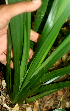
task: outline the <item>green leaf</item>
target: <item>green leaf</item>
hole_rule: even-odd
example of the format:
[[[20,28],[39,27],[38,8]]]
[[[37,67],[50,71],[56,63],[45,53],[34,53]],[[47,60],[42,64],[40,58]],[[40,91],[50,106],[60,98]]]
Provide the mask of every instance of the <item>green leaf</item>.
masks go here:
[[[30,25],[31,21],[31,13],[25,13],[23,14],[24,26],[23,25],[24,32],[23,30],[24,36],[24,42],[23,53],[20,67],[20,81],[21,79],[20,83],[22,83],[23,79],[24,80],[26,76],[25,74],[27,69],[28,60],[29,56],[30,42],[30,35],[31,23]]]
[[[40,71],[41,69],[45,72],[43,73],[46,73],[50,67],[53,67],[51,66],[55,64],[54,63],[58,60],[65,54],[70,50],[70,33],[66,38],[59,46],[60,47],[57,47],[55,51],[45,60],[42,64],[33,74],[34,75],[38,73],[38,71]],[[42,69],[42,68],[43,68],[44,69]]]
[[[69,5],[70,1],[68,0],[67,1],[65,0],[61,1],[63,0],[54,0],[51,10],[48,16],[48,18],[45,24],[44,28],[42,32],[42,34],[39,41],[37,46],[37,50],[36,51],[38,52],[40,48],[43,44],[45,40],[48,36],[48,35],[56,22],[57,22],[60,17],[68,5]],[[58,28],[57,26],[56,30]],[[70,12],[69,11],[69,13],[70,13]],[[66,18],[67,20],[67,17]]]
[[[21,97],[22,98],[22,97],[25,98],[25,97],[28,97],[28,95],[30,95],[32,93],[33,94],[34,93],[35,94],[34,91],[36,91],[36,93],[40,93],[38,92],[38,89],[42,85],[42,83],[47,81],[48,84],[49,84],[49,81],[48,80],[52,79],[52,78],[56,77],[55,80],[57,79],[57,76],[59,78],[68,73],[70,73],[70,66],[68,66],[64,68],[62,68],[58,70],[53,71],[46,74],[44,75],[42,77],[40,76],[40,74],[39,75],[36,75],[30,80],[29,84],[21,91],[21,93],[19,94],[19,96],[18,96],[19,99]],[[26,92],[25,93],[23,93],[26,90]],[[31,92],[28,91],[31,90]],[[28,95],[25,95],[27,93]],[[45,85],[44,83],[43,85]],[[40,77],[41,77],[41,78]],[[53,82],[53,81],[52,81]],[[19,101],[20,101],[20,100]]]
[[[20,74],[19,76],[20,70],[20,63],[22,51],[23,43],[23,23],[22,25],[23,19],[23,15],[19,15],[17,16],[12,19],[11,19],[10,23],[11,29],[12,41],[13,45],[13,49],[14,61],[14,85],[13,89],[14,87],[14,92],[15,94],[18,93],[19,87],[18,86],[20,83]],[[20,21],[21,18],[21,23]]]
[[[48,69],[50,69],[55,62],[61,58],[64,54],[70,50],[70,33],[66,38],[49,57],[45,60],[44,60],[49,51],[53,44],[63,24],[70,14],[70,2],[69,0],[65,1],[67,0],[60,1],[62,0],[54,0],[51,10],[49,14],[48,18],[46,22],[40,39],[38,44],[36,48],[35,54],[33,58],[30,63],[30,65],[28,68],[28,62],[30,43],[30,38],[31,20],[31,13],[25,13],[17,16],[11,19],[10,24],[10,26],[8,32],[8,53],[7,66],[8,64],[7,71],[8,75],[6,77],[7,85],[10,97],[13,103],[20,103],[24,100],[27,99],[27,102],[31,102],[44,96],[65,87],[69,87],[70,85],[70,81],[52,84],[49,83],[51,83],[65,74],[70,72],[70,65],[64,68],[47,73]],[[33,29],[36,31],[38,31],[39,27],[41,24],[46,11],[46,10],[49,0],[42,0],[43,3],[41,7],[38,9]],[[12,81],[12,76],[10,68],[11,52],[12,45],[9,44],[13,44],[14,62],[14,77]],[[8,0],[10,5],[10,3],[14,3],[22,1],[22,0],[12,0]],[[29,1],[27,0],[23,0],[24,1]],[[14,80],[14,81],[13,85],[12,82]],[[11,40],[12,37],[12,42]],[[43,17],[42,15],[43,13]]]
[[[56,109],[52,111],[67,111],[63,109],[58,108],[60,109]]]
[[[35,94],[40,92],[38,92],[39,90],[38,90],[40,86],[42,86],[42,85],[47,85],[44,83],[43,82],[46,82],[47,81],[47,84],[51,83],[48,80],[55,78],[55,81],[57,78],[59,78],[65,75],[66,74],[70,73],[70,66],[68,66],[64,68],[62,68],[48,73],[46,74],[45,75],[43,74],[43,76],[41,77],[40,73],[39,75],[36,75],[30,80],[29,84],[22,90],[21,93],[19,94],[19,98],[22,97],[24,98],[24,93],[23,92],[24,92],[24,90],[26,90],[26,92],[25,93],[27,93],[28,95],[25,96],[28,96],[29,95],[29,93],[31,93],[32,92],[32,94],[34,93]],[[28,91],[31,90],[31,92]],[[36,93],[33,92],[36,91]],[[41,78],[40,77],[41,77]],[[56,77],[56,78],[55,77]],[[52,81],[53,82],[53,81]],[[43,84],[42,83],[43,83]]]
[[[58,21],[55,22],[55,24],[53,24],[53,27],[50,33],[49,33],[49,35],[47,36],[47,33],[46,32],[47,32],[47,25],[45,25],[46,27],[45,27],[46,29],[44,29],[45,32],[44,33],[42,33],[41,40],[40,43],[38,44],[37,50],[39,51],[35,53],[39,53],[37,54],[36,58],[39,57],[38,59],[35,60],[39,62],[37,67],[39,67],[45,58],[52,45],[52,46],[58,34],[61,27],[61,26],[63,23],[61,23],[61,22],[65,22],[66,19],[68,17],[69,14],[69,12],[68,12],[68,16],[65,10],[68,10],[68,8],[66,8],[58,20]],[[45,38],[43,42],[42,38],[44,38],[45,35]],[[42,47],[38,50],[39,46]],[[41,44],[41,41],[42,41],[43,45]],[[67,7],[70,7],[70,6],[69,6],[70,4]],[[63,15],[64,14],[66,13],[66,15]],[[65,16],[64,19],[63,16]],[[42,45],[40,46],[40,44]],[[69,8],[70,11],[70,8]],[[40,57],[39,57],[40,54]],[[65,18],[65,17],[67,17]],[[59,24],[57,25],[57,24]],[[50,19],[50,18],[49,18]],[[65,20],[64,20],[65,19]],[[59,21],[60,21],[60,22]],[[50,24],[50,23],[49,23]],[[56,31],[55,31],[56,30]],[[45,34],[46,34],[46,35]]]
[[[42,0],[42,4],[38,10],[37,11],[35,20],[33,28],[33,30],[37,32],[42,21],[46,11],[48,4],[49,0]]]
[[[10,24],[8,28],[8,32],[7,45],[7,58],[6,71],[6,80],[7,88],[9,95],[11,99],[13,98],[11,92],[12,94],[12,88],[11,75],[10,63],[11,59],[11,54],[12,46],[11,39],[10,28]]]
[[[36,17],[34,23],[33,29],[36,33],[37,32],[42,22],[47,8],[49,0],[42,0],[42,4],[38,10],[37,9]],[[33,48],[34,42],[30,41],[30,46],[32,50]]]
[[[19,88],[21,88],[22,83],[24,75],[26,71],[27,67],[29,54],[30,44],[30,37],[31,21],[31,13],[26,13],[13,17],[10,21],[10,27],[11,31],[10,31],[12,38],[13,47],[14,63],[14,76],[13,80],[14,78],[13,93],[14,99],[12,101],[14,104],[15,97],[16,99],[19,91]],[[21,0],[16,1],[16,0],[9,1],[11,0],[9,0],[8,2],[9,4],[12,3],[20,2]],[[23,35],[24,37],[24,39],[23,39]],[[24,42],[24,43],[23,45],[23,40]],[[25,0],[27,1],[29,0]],[[23,52],[23,56],[22,54]],[[24,35],[23,34],[24,32]]]
[[[60,17],[52,29],[48,36],[45,40],[38,53],[37,54],[36,58],[34,58],[34,62],[33,62],[31,67],[30,65],[30,70],[29,71],[26,79],[24,83],[24,88],[25,86],[28,82],[30,78],[35,74],[32,73],[35,73],[35,69],[37,73],[39,70],[37,72],[37,68],[38,70],[40,65],[42,66],[43,69],[44,65],[42,65],[41,64],[45,58],[52,45],[54,42],[54,41],[56,38],[58,34],[61,27],[65,21],[69,14],[70,10],[70,4],[69,4]],[[46,61],[45,62],[46,64]]]
[[[14,99],[18,93],[19,89],[19,87],[18,87],[20,84],[20,74],[19,76],[20,70],[20,63],[22,51],[23,45],[23,14],[16,16],[11,19],[10,22],[10,27],[12,40],[13,48],[14,62],[14,82],[13,89]],[[11,3],[15,3],[20,1],[21,0],[15,1],[17,0],[8,0],[9,5]]]
[[[59,58],[60,60],[60,56],[61,58],[70,48],[70,34],[60,45],[51,55],[51,56],[46,59],[45,61],[34,73],[35,77],[34,75],[31,80],[29,77],[30,81],[30,84],[28,81],[28,84],[26,87],[27,90],[27,87],[28,87],[28,89],[28,91],[30,87],[30,89],[33,87],[39,84],[41,84],[41,82],[39,81],[45,82],[49,80],[59,76],[59,78],[65,74],[67,70],[67,74],[68,73],[70,72],[70,66],[67,67],[67,68],[56,70],[58,71],[54,71],[47,74],[45,74],[47,70],[48,72],[48,70]],[[24,84],[21,89],[22,92],[22,88],[24,91]],[[29,87],[28,86],[28,85],[29,85]]]
[[[70,73],[70,65],[68,66],[64,68],[63,68],[50,72],[43,75],[41,79],[40,77],[40,81],[43,82],[47,81],[56,77],[58,77],[59,78],[66,74]],[[58,78],[54,79],[56,80]]]
[[[49,94],[53,93],[54,92],[65,87],[70,87],[70,81],[67,82],[60,82],[60,83],[51,84],[51,85],[44,86],[39,88],[37,92],[39,93],[36,96],[34,96],[27,99],[27,101],[29,103],[36,100],[36,99],[42,98],[44,96],[48,95]],[[41,93],[40,95],[39,92]],[[39,91],[39,92],[38,91]]]

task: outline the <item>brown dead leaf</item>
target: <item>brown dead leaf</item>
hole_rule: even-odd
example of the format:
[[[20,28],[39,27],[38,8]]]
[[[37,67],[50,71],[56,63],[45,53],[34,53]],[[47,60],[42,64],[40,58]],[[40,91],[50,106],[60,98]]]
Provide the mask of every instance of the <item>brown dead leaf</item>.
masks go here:
[[[19,105],[17,103],[14,107],[13,109],[12,107],[12,111],[19,111]]]

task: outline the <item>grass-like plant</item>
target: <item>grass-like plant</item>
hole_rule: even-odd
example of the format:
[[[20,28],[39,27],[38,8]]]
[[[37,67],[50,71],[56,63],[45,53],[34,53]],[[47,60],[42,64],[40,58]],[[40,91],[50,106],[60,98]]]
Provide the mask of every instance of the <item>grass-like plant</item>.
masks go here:
[[[18,103],[22,103],[24,99],[25,101],[29,103],[35,100],[54,92],[62,88],[66,87],[70,87],[70,81],[65,82],[53,83],[52,82],[58,79],[68,73],[70,73],[70,65],[66,67],[56,70],[49,72],[48,71],[60,58],[70,50],[70,34],[67,34],[67,36],[62,42],[53,52],[49,57],[47,55],[57,37],[62,26],[70,14],[70,0],[52,0],[52,6],[51,8],[50,5],[51,0],[42,0],[42,4],[40,8],[37,10],[36,15],[36,16],[33,28],[34,31],[39,32],[40,26],[42,26],[44,15],[46,19],[46,21],[42,31],[41,29],[41,36],[37,45],[36,46],[34,55],[30,62],[28,64],[29,52],[30,47],[33,47],[34,44],[30,41],[31,20],[31,13],[25,13],[17,16],[11,19],[10,22],[8,30],[8,38],[7,53],[7,57],[6,80],[8,92],[11,100],[13,104]],[[14,76],[12,72],[11,74],[10,64],[11,56],[11,51],[13,47],[14,63]],[[8,0],[9,5],[11,3],[19,2],[21,0]],[[49,9],[49,13],[47,17],[46,13],[46,11],[47,13]],[[29,1],[27,0],[22,0],[25,1]]]

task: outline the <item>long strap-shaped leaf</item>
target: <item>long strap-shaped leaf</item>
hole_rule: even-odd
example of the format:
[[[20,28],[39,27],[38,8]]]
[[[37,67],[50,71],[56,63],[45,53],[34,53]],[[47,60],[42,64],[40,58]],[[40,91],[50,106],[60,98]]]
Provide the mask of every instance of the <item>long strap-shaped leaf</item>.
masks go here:
[[[28,61],[29,55],[30,41],[30,36],[31,22],[31,13],[27,13],[23,14],[24,19],[23,17],[24,21],[24,28],[23,26],[24,30],[24,45],[23,52],[22,59],[20,67],[20,78],[21,82],[25,79],[26,75],[25,75],[27,68]]]
[[[50,40],[52,41],[50,37],[50,40],[49,40],[49,36],[47,36],[47,29],[49,29],[49,28],[47,28],[48,27],[47,24],[50,24],[52,22],[50,21],[50,23],[47,22],[45,26],[44,33],[42,34],[42,37],[40,42],[40,44],[38,44],[38,47],[40,46],[41,42],[42,41],[42,44],[47,39],[47,43],[46,44],[48,44],[46,45],[47,46],[47,45],[50,46],[49,43]],[[40,53],[44,51],[45,52],[45,47],[43,49],[41,49],[41,52],[40,52],[40,50],[39,50],[38,54],[40,55],[40,56],[38,60],[40,59],[42,53]],[[43,56],[45,56],[47,53],[50,47],[49,48],[47,47],[46,54],[43,53]],[[48,17],[49,18],[48,21],[50,20],[50,18],[51,18],[52,21],[54,20],[51,17]],[[41,61],[40,61],[40,63],[43,61],[44,57],[42,57]],[[51,14],[51,11],[50,14],[52,16],[52,14],[54,15],[53,13]],[[45,37],[44,41],[42,40]],[[58,27],[56,29],[57,30]],[[48,37],[46,38],[46,36]],[[53,18],[54,18],[55,16]],[[56,8],[56,7],[55,8]],[[52,11],[53,12],[53,11]],[[56,13],[55,13],[56,14]],[[56,17],[57,18],[57,17]],[[56,19],[55,20],[56,20]],[[54,23],[54,22],[53,22]],[[53,40],[54,40],[54,39]],[[48,41],[49,40],[49,41]],[[37,48],[38,49],[38,48]]]
[[[42,21],[46,11],[48,4],[49,0],[42,0],[42,5],[41,6],[37,11],[35,20],[33,28],[33,30],[37,32],[41,23],[41,21]]]
[[[21,17],[21,20],[23,22],[23,17],[22,16],[24,16],[22,15],[22,16],[18,16],[13,18],[11,21],[10,24],[11,25],[11,32],[13,36],[12,38],[12,41],[13,41],[13,47],[15,47],[16,44],[16,48],[13,48],[13,51],[14,51],[14,64],[15,64],[15,67],[14,67],[15,73],[14,73],[14,87],[13,88],[14,88],[13,93],[14,94],[14,100],[12,100],[14,104],[17,101],[17,102],[20,102],[23,101],[23,99],[24,99],[29,96],[29,95],[32,94],[32,91],[35,91],[33,92],[34,94],[37,94],[37,93],[43,93],[38,95],[38,96],[35,96],[33,98],[30,99],[29,97],[29,100],[28,100],[29,102],[32,101],[38,98],[43,96],[46,95],[46,91],[48,91],[49,90],[48,95],[49,93],[58,90],[59,88],[56,87],[56,85],[52,85],[51,87],[49,87],[49,89],[48,89],[48,86],[44,86],[42,88],[37,84],[39,86],[35,87],[34,83],[35,84],[35,82],[37,82],[39,78],[39,74],[40,74],[40,72],[39,71],[41,71],[41,75],[40,75],[42,77],[43,74],[42,71],[44,71],[45,74],[49,67],[51,67],[52,64],[54,64],[55,61],[58,60],[64,54],[69,50],[70,47],[70,39],[68,37],[70,37],[70,35],[67,37],[65,44],[63,44],[63,47],[61,47],[61,50],[56,50],[56,52],[54,52],[54,56],[53,56],[53,53],[52,56],[50,56],[50,59],[46,60],[46,62],[43,62],[42,66],[41,64],[46,55],[46,53],[45,56],[43,57],[43,59],[40,58],[40,59],[38,58],[35,60],[35,62],[33,63],[32,68],[30,67],[31,68],[30,71],[28,73],[25,73],[27,68],[26,67],[27,66],[27,61],[28,61],[28,53],[29,53],[29,36],[30,36],[30,24],[29,23],[27,23],[27,26],[29,26],[29,28],[27,28],[25,23],[26,23],[26,18],[27,18],[27,16],[30,17],[30,15],[29,16],[27,14],[25,14],[25,19],[24,19],[24,44],[23,44],[23,37],[21,37],[21,40],[19,39],[19,36],[20,34],[17,32],[18,30],[17,29],[20,29],[17,27],[17,29],[16,30],[17,22],[19,23],[19,21]],[[65,8],[65,11],[62,13],[62,16],[59,18],[64,21],[62,21],[62,24],[60,20],[57,21],[57,19],[54,20],[57,21],[56,24],[54,24],[54,26],[51,32],[51,34],[48,37],[50,37],[50,39],[54,41],[53,39],[51,39],[51,35],[54,34],[55,37],[58,34],[59,30],[62,25],[67,17],[68,15],[68,13],[70,11],[69,6],[67,7],[68,4],[64,6],[66,6]],[[21,48],[22,48],[22,44],[24,45],[24,49],[23,50],[22,62],[20,62],[21,63],[21,66],[19,67],[19,62],[21,59],[20,58],[21,58],[22,50],[20,51]],[[64,85],[65,88],[66,86],[70,86],[69,82],[67,82],[66,84],[59,84],[58,87],[63,88],[63,85]],[[22,84],[22,82],[20,81],[20,79],[23,80],[22,78],[24,77],[24,80],[25,78],[27,79],[24,81],[24,84]],[[23,33],[21,33],[21,31],[23,32],[22,30],[23,30],[22,26],[23,27],[23,24],[21,26],[19,25],[21,27],[21,31],[19,31],[21,33],[21,36],[23,36]],[[55,33],[53,33],[53,31],[55,32],[56,31],[55,28],[57,27],[58,24],[58,29],[56,34]],[[22,84],[23,85],[20,91],[20,92],[19,92],[19,85],[21,85]],[[51,46],[53,45],[51,44],[51,46],[49,46],[49,49],[47,50],[47,54]],[[58,55],[58,52],[62,51],[63,48],[63,52],[60,53],[59,55]],[[18,52],[21,54],[17,58]],[[8,91],[12,87],[10,86],[11,84],[8,87],[9,87]],[[35,90],[33,90],[32,86],[33,87],[33,85],[34,85]],[[17,43],[15,41],[16,40],[16,36],[17,36],[17,39],[18,39],[17,41]],[[16,2],[16,0],[14,1],[12,0],[14,4]],[[9,79],[11,77],[8,75],[8,78],[7,79]],[[18,44],[18,40],[20,40],[20,43]],[[15,27],[14,28],[12,28],[13,27],[13,23]],[[16,48],[18,48],[18,51],[16,51]],[[26,57],[25,57],[25,53],[27,53]],[[59,23],[61,23],[61,25],[59,26]],[[48,38],[45,43],[47,43]],[[36,64],[34,63],[37,62],[37,67]],[[36,81],[34,80],[34,77],[35,77]],[[68,0],[67,0],[67,3],[69,3]],[[41,57],[44,54],[42,53]],[[10,71],[10,67],[9,67],[9,70],[8,71]],[[31,79],[31,81],[29,82],[29,80]],[[44,80],[46,82],[46,80],[48,80],[48,79]],[[24,92],[24,90],[26,90],[26,92]],[[38,78],[36,79],[37,76],[38,76]],[[37,91],[38,88],[40,89]],[[67,14],[66,14],[66,11],[67,11]],[[66,14],[66,15],[63,15],[63,14]],[[51,42],[49,42],[49,45]],[[44,47],[44,44],[42,48]],[[46,64],[49,64],[46,66]],[[21,73],[21,75],[18,74]],[[10,81],[8,81],[10,83],[11,80]],[[29,93],[26,95],[26,93]],[[16,29],[15,31],[13,30]],[[59,13],[57,15],[59,15]],[[63,17],[65,17],[64,19]],[[26,31],[28,32],[26,33]],[[26,42],[28,40],[28,42]],[[45,48],[47,48],[46,46]],[[39,61],[37,61],[39,59]],[[39,62],[41,60],[41,62]],[[46,69],[46,67],[48,68]],[[18,70],[17,68],[19,68]],[[20,71],[20,69],[22,70]],[[31,70],[33,71],[31,72]],[[29,73],[29,75],[27,75]],[[26,76],[28,77],[26,78]],[[33,82],[32,80],[34,80]],[[52,88],[52,86],[54,87]],[[50,90],[50,88],[52,89]],[[15,33],[15,36],[14,33]],[[11,49],[10,49],[11,52]],[[54,61],[53,58],[54,58]],[[51,79],[52,77],[50,78]],[[21,100],[20,100],[21,97]],[[19,17],[17,18],[17,17]],[[16,24],[16,26],[15,25]],[[16,34],[16,33],[18,33]],[[9,35],[11,35],[9,34]],[[18,46],[19,45],[19,47]],[[64,53],[62,54],[62,53]],[[38,63],[40,63],[38,64]],[[26,64],[24,65],[24,64]],[[9,66],[11,66],[9,65]],[[36,68],[34,69],[34,68]],[[34,71],[36,71],[34,72]],[[38,73],[38,75],[37,74]],[[58,0],[57,1],[58,1]],[[65,0],[64,0],[65,1]],[[66,7],[67,7],[67,8]],[[64,9],[64,8],[63,8]],[[60,14],[61,15],[61,14]],[[58,17],[57,17],[58,18]],[[28,20],[28,19],[27,19]],[[29,24],[29,25],[28,25]],[[16,32],[16,33],[15,32]],[[18,34],[18,35],[17,34]],[[14,38],[13,37],[14,37]],[[69,40],[69,41],[68,41]],[[53,42],[52,42],[53,43]],[[59,49],[59,48],[58,49]],[[40,50],[41,51],[41,50]],[[58,55],[58,56],[57,56]],[[57,56],[57,57],[56,57]],[[25,57],[25,58],[24,58]],[[54,57],[55,57],[55,58]],[[50,61],[51,60],[51,61]],[[50,62],[49,62],[50,61]],[[35,64],[35,65],[34,64]],[[25,67],[24,67],[25,66]],[[35,67],[34,67],[35,66]],[[23,67],[24,67],[24,68]],[[44,67],[44,68],[43,67]],[[43,69],[42,68],[43,68]],[[69,70],[68,70],[69,71]],[[18,76],[18,77],[17,77]],[[29,83],[29,84],[28,84]],[[39,87],[40,87],[40,88]],[[22,92],[23,91],[23,92]],[[11,92],[10,92],[11,93]],[[18,92],[19,92],[19,93]]]
[[[46,62],[43,63],[41,66],[43,66],[38,68],[39,69],[34,72],[34,75],[36,75],[36,76],[32,77],[32,79],[30,79],[31,82],[30,82],[31,84],[29,85],[29,88],[31,89],[32,87],[34,87],[36,84],[40,84],[40,79],[56,61],[59,60],[65,53],[68,52],[70,48],[70,35],[66,38],[66,40],[65,40],[61,43],[60,46],[51,54],[51,56],[46,60]],[[24,86],[22,86],[22,90]],[[70,71],[69,68],[68,71]],[[49,78],[46,79],[49,80]],[[51,80],[52,78],[50,78]],[[56,77],[56,76],[53,76]],[[42,68],[40,69],[40,68]],[[45,63],[45,64],[44,64]],[[63,70],[62,71],[63,71]],[[38,71],[39,71],[39,72]],[[59,71],[58,71],[59,72]],[[69,73],[69,72],[68,72]],[[58,74],[59,74],[59,73]],[[63,74],[63,73],[62,73]],[[46,75],[47,76],[47,75]],[[59,75],[58,75],[59,76]],[[50,77],[51,77],[51,76]],[[46,81],[45,82],[46,82]]]
[[[24,88],[33,74],[34,75],[36,73],[34,72],[36,70],[36,72],[38,72],[37,69],[41,64],[43,60],[51,47],[54,41],[56,39],[57,35],[62,25],[62,26],[68,16],[70,11],[70,2],[69,5],[66,8],[52,29],[51,32],[49,33],[49,35],[48,35],[48,39],[47,39],[44,41],[44,43],[40,49],[40,50],[37,55],[36,59],[34,61],[31,68],[31,66],[24,84]],[[45,63],[46,63],[46,62]],[[43,67],[42,68],[43,68]],[[33,73],[34,73],[34,74]]]
[[[6,79],[7,89],[10,97],[12,100],[13,97],[11,93],[12,93],[12,88],[11,75],[10,63],[11,59],[11,55],[12,45],[11,38],[10,25],[8,29],[8,34],[7,47],[7,58],[6,71]]]
[[[59,32],[59,29],[61,26],[59,26],[59,25],[61,25],[62,23],[59,23],[59,25],[57,27],[56,24],[58,23],[60,15],[57,13],[57,16],[55,18],[53,17],[55,21],[56,21],[56,19],[58,20],[57,22],[55,22],[55,25],[53,19],[51,19],[53,21],[53,27],[51,31],[48,36],[46,32],[47,32],[47,29],[49,29],[49,28],[47,28],[48,27],[46,23],[45,28],[43,31],[45,32],[42,34],[42,36],[41,36],[41,41],[39,41],[40,44],[38,44],[37,50],[39,51],[35,53],[38,53],[36,57],[36,61],[38,61],[36,63],[38,63],[38,67],[41,65],[42,62],[43,62],[43,60],[44,60],[53,43],[53,44],[57,36],[58,33],[57,32]],[[65,20],[62,17],[61,22],[64,20],[65,23]],[[61,13],[63,17],[64,12],[66,13],[66,11],[63,12],[63,13]],[[68,1],[69,5],[68,6],[66,5],[68,8],[70,4],[70,2]],[[65,17],[67,18],[66,16],[68,16],[69,15],[69,12],[68,12],[68,15],[66,14],[66,16]],[[42,47],[38,50],[39,46]],[[50,22],[47,22],[49,24],[51,23],[51,21]],[[41,42],[43,45],[40,46]],[[64,8],[65,10],[69,10],[66,8],[66,9]],[[50,17],[49,18],[48,21],[50,20]],[[43,40],[44,37],[46,38]],[[50,12],[50,15],[51,15],[51,12]],[[58,16],[58,19],[57,19],[57,16]],[[39,57],[39,55],[41,56]],[[55,15],[52,13],[52,14]],[[57,9],[57,8],[55,7]],[[55,30],[57,30],[55,31]],[[54,31],[52,32],[52,31]],[[54,35],[52,36],[52,35]],[[60,0],[59,0],[60,1]],[[57,6],[57,5],[56,5]],[[60,8],[59,8],[60,9]],[[69,8],[70,9],[70,8]],[[58,12],[58,11],[57,11]],[[50,27],[50,26],[49,26]],[[56,26],[56,27],[55,27]],[[54,28],[55,28],[55,29]],[[54,29],[54,30],[53,29]],[[56,33],[55,32],[56,32]],[[38,58],[39,57],[39,58]],[[37,58],[38,58],[38,59]],[[38,63],[39,62],[39,63]]]
[[[38,77],[38,75],[36,75],[30,80],[29,84],[22,90],[22,92],[19,93],[19,95],[18,95],[18,100],[20,102],[29,96],[28,96],[32,94],[36,94],[39,93],[39,90],[38,90],[40,86],[42,86],[42,83],[47,81],[53,79],[53,78],[56,78],[54,79],[55,80],[57,79],[57,77],[60,78],[62,76],[65,75],[65,74],[70,73],[70,65],[64,68],[62,68],[58,70],[53,71],[42,76],[42,78],[40,78],[40,74],[39,77]],[[26,92],[23,91],[26,90]],[[26,95],[26,93],[28,94]],[[20,98],[22,98],[22,100]],[[38,77],[38,78],[37,78]],[[53,82],[53,81],[52,81]],[[48,82],[47,82],[48,83]],[[32,87],[31,86],[32,86]],[[49,87],[49,86],[48,86]],[[31,90],[30,89],[31,89]],[[30,91],[29,91],[30,90]]]
[[[57,79],[63,76],[66,74],[70,73],[70,65],[64,68],[62,68],[45,74],[45,75],[43,71],[43,76],[40,78],[38,77],[38,79],[36,80],[36,79],[38,75],[36,75],[30,80],[33,81],[36,80],[36,84],[32,82],[33,86],[35,86],[41,84],[41,83],[46,82],[47,85],[50,82],[50,83]],[[50,81],[50,80],[52,80]],[[41,74],[40,74],[41,75]],[[46,81],[47,81],[47,82]],[[48,81],[49,81],[49,82]]]
[[[69,0],[65,1],[67,0],[54,0],[52,7],[47,20],[45,24],[45,26],[42,32],[42,34],[38,43],[37,47],[37,51],[39,51],[40,48],[44,42],[47,37],[48,40],[48,35],[54,25],[62,14],[70,2]]]
[[[49,81],[47,80],[51,80],[52,82],[58,78],[59,78],[67,73],[70,73],[70,66],[68,66],[68,67],[57,70],[49,73],[45,74],[46,71],[42,69],[43,70],[39,71],[40,72],[31,78],[33,79],[30,79],[30,81],[26,87],[24,88],[23,88],[18,97],[18,98],[19,102],[21,100],[19,98],[22,97],[23,97],[24,100],[25,98],[26,97],[31,94],[31,92],[33,92],[36,88],[36,92],[34,94],[38,93],[37,90],[40,86],[41,82],[44,82],[48,81],[48,82],[46,84],[49,82],[51,81]],[[51,65],[52,65],[62,56],[70,49],[70,34],[60,45],[51,55],[52,56],[50,56],[48,61],[45,62],[47,62],[47,66],[46,64],[45,69],[47,69],[48,65],[50,65],[48,69],[49,69]],[[28,91],[28,95],[26,96],[24,92],[23,94],[23,92],[25,89],[27,93]]]
[[[36,33],[37,32],[40,26],[45,14],[48,4],[49,0],[40,0],[42,1],[42,5],[40,7],[37,11],[36,16],[34,23],[33,29]],[[30,41],[30,47],[33,49],[34,42]]]
[[[12,42],[13,42],[13,54],[14,54],[14,87],[13,87],[14,88],[14,91],[12,92],[17,93],[19,89],[18,85],[19,86],[20,83],[20,75],[19,74],[20,73],[20,60],[21,60],[22,43],[23,44],[23,24],[22,25],[23,17],[22,17],[23,15],[19,15],[15,17],[10,21],[10,25],[11,25]],[[21,17],[21,22],[20,22],[20,17]],[[18,24],[20,25],[18,26]],[[19,41],[21,41],[19,42]],[[20,28],[19,27],[20,27]],[[20,30],[20,31],[19,31]]]
[[[54,92],[65,87],[70,87],[70,81],[66,82],[62,82],[58,83],[45,86],[40,88],[39,91],[39,92],[43,92],[42,93],[32,97],[28,98],[27,101],[29,103],[37,99],[42,98],[42,97]]]
[[[34,73],[35,74],[39,72],[37,71],[39,71],[43,68],[45,69],[43,70],[45,74],[47,72],[50,67],[52,67],[53,64],[58,60],[66,53],[70,50],[70,33],[67,38],[66,36],[66,39],[58,46],[60,47],[56,47],[58,48],[45,60],[42,64]]]
[[[51,36],[49,41],[49,37],[48,35],[52,28],[59,18],[60,16],[63,12],[70,2],[69,0],[65,1],[65,0],[64,1],[58,0],[54,0],[52,8],[49,15],[46,23],[41,36],[37,46],[36,54],[35,52],[34,56],[35,54],[34,58],[39,57],[38,60],[38,62],[40,58],[40,62],[39,66],[41,64],[45,57],[48,52],[49,49],[50,51],[50,47],[51,43],[48,42],[51,41],[53,41],[51,40],[52,36]],[[43,45],[45,40],[47,40],[46,45],[47,46],[50,46],[48,47],[47,47],[46,50],[44,46],[42,50],[40,50],[40,46],[41,48],[42,46]],[[57,31],[58,27],[58,25],[56,29]],[[53,38],[53,40],[54,42],[55,38]],[[41,52],[43,52],[44,51],[43,55]],[[62,23],[58,24],[61,25],[61,24]],[[62,7],[63,4],[63,9]],[[37,53],[37,57],[36,55]],[[53,32],[54,34],[54,31]]]
[[[10,22],[11,33],[13,46],[14,62],[14,81],[13,90],[14,98],[15,98],[19,90],[20,80],[20,74],[19,76],[20,70],[20,63],[22,51],[23,44],[22,46],[23,42],[23,14],[22,14],[20,15],[19,15],[11,19]],[[17,0],[8,0],[9,5],[11,3],[19,2],[20,0],[15,1]]]
[[[42,76],[42,79],[41,77],[40,81],[45,82],[49,80],[59,76],[59,78],[64,75],[70,73],[70,65],[64,68],[59,69],[48,73]]]
[[[24,72],[25,73],[28,61],[29,54],[30,40],[30,30],[31,26],[30,25],[31,21],[30,23],[31,18],[30,17],[30,13],[26,14],[26,12],[23,16],[23,14],[17,16],[12,19],[11,19],[10,23],[11,31],[13,46],[14,60],[14,86],[13,88],[14,100],[15,98],[16,97],[19,90],[19,85],[21,88],[22,81],[24,76]],[[12,1],[14,0],[9,1],[11,0],[8,0],[9,5],[11,3],[15,3],[20,1],[21,0],[15,1],[17,0]],[[24,46],[23,51],[22,62],[21,62],[22,48]],[[23,43],[23,31],[24,33],[24,44]],[[25,0],[23,1],[27,1],[29,0]],[[24,22],[24,26],[23,24]],[[20,65],[21,64],[21,67]]]

